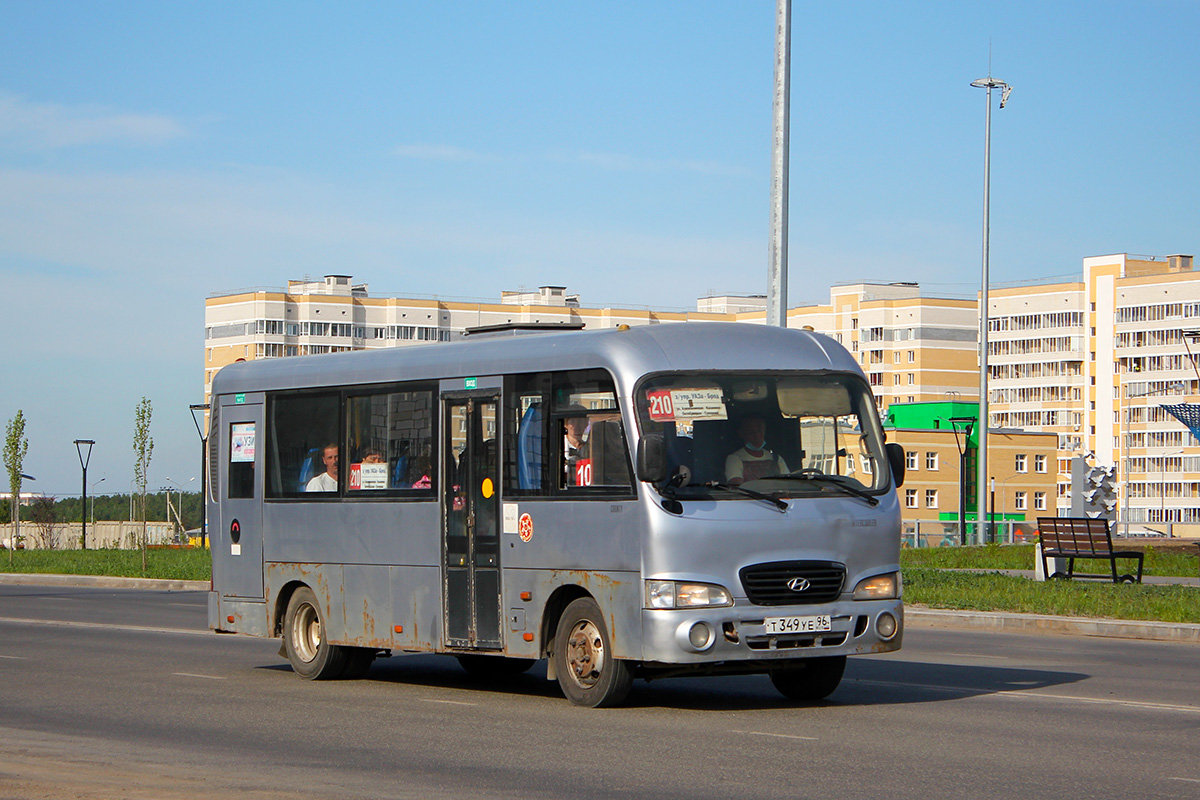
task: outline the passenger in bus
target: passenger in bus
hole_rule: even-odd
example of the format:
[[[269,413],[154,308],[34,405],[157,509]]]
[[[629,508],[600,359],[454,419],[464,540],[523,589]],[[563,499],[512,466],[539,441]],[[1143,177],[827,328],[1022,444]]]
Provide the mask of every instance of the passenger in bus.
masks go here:
[[[377,450],[368,450],[361,461],[364,463],[373,463],[377,464],[386,462],[381,452]]]
[[[570,486],[588,485],[589,481],[585,477],[581,477],[581,470],[586,472],[585,468],[590,457],[588,444],[584,439],[588,426],[588,419],[586,415],[581,414],[564,419],[564,457],[565,485]],[[578,407],[579,412],[583,411],[583,407]]]
[[[416,481],[411,484],[411,488],[416,489],[428,489],[432,487],[431,476],[432,470],[431,461],[429,457],[425,455],[420,455],[415,458],[412,472],[409,474],[421,476]]]
[[[333,492],[338,489],[338,447],[336,443],[330,443],[324,447],[322,458],[325,471],[311,479],[306,486],[305,492]]]
[[[765,445],[766,424],[760,415],[749,415],[742,418],[738,424],[737,433],[744,445],[727,457],[725,466],[726,482],[735,485],[766,476],[789,473],[788,467],[782,458],[772,453]]]

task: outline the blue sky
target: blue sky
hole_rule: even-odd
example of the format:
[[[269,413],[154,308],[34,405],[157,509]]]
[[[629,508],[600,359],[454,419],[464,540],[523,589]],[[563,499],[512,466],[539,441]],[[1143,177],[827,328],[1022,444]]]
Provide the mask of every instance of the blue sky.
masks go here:
[[[77,495],[81,481],[72,439],[97,439],[89,474],[101,493],[130,487],[134,407],[143,394],[155,404],[150,488],[198,477],[199,445],[186,405],[202,399],[203,301],[209,294],[338,271],[370,283],[373,293],[497,297],[501,290],[563,283],[589,304],[640,304],[684,309],[709,292],[765,292],[769,202],[774,2],[440,3],[69,3],[0,1],[0,276],[4,284],[1,418],[23,409],[28,420],[30,490]],[[979,287],[985,94],[968,83],[991,72],[1015,87],[1009,106],[993,114],[992,279],[998,282],[1075,273],[1084,256],[1120,252],[1160,255],[1198,250],[1197,52],[1200,5],[1194,2],[794,3],[789,303],[825,301],[831,280],[916,280],[933,292],[971,294]]]

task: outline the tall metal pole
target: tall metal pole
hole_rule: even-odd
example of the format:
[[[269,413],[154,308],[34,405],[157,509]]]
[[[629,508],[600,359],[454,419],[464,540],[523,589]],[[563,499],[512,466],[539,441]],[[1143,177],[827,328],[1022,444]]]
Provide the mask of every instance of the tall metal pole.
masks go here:
[[[986,497],[982,489],[987,485],[988,473],[988,332],[990,236],[990,141],[992,88],[1003,88],[1001,107],[1006,103],[1011,87],[1001,81],[994,80],[990,75],[986,78],[971,82],[973,87],[986,88],[984,196],[983,205],[983,242],[981,288],[979,314],[979,420],[977,466],[977,484],[980,488],[977,499],[978,529],[981,542],[984,537],[983,523],[986,513]]]
[[[86,549],[87,507],[87,470],[92,448],[95,443],[94,440],[74,440],[82,469],[81,514],[81,538],[80,543],[81,549]],[[86,444],[86,457],[83,449]]]
[[[787,292],[788,177],[789,152],[790,56],[791,0],[777,0],[773,112],[774,110],[771,207],[771,224],[769,252],[768,298],[766,324],[786,328]]]

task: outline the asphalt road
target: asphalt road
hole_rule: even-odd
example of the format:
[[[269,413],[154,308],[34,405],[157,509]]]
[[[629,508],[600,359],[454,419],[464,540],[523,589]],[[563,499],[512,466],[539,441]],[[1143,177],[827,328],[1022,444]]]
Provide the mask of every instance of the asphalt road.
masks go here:
[[[851,659],[843,685],[825,702],[803,707],[783,701],[765,677],[728,677],[638,682],[626,708],[593,711],[569,706],[539,666],[527,675],[494,684],[471,679],[448,657],[410,656],[378,661],[365,680],[318,683],[301,682],[276,654],[278,642],[207,633],[204,593],[0,585],[0,798],[194,798],[563,797],[930,798],[1104,797],[1193,798],[1200,796],[1200,646],[1184,644],[910,628],[900,653]]]

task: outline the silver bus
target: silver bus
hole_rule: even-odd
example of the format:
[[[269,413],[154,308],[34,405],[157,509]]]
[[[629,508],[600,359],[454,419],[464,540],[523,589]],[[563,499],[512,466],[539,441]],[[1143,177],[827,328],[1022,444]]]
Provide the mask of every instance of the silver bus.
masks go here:
[[[814,332],[745,324],[683,323],[591,331],[483,330],[452,343],[236,363],[222,369],[212,381],[208,504],[214,569],[207,610],[213,630],[282,639],[281,655],[307,680],[361,676],[377,657],[405,653],[451,653],[469,673],[492,676],[524,672],[540,659],[571,703],[593,707],[619,704],[635,679],[695,674],[761,673],[787,698],[814,701],[835,691],[849,655],[897,651],[901,643],[900,513],[895,489],[903,480],[903,452],[885,441],[869,385],[854,358],[834,340]]]

